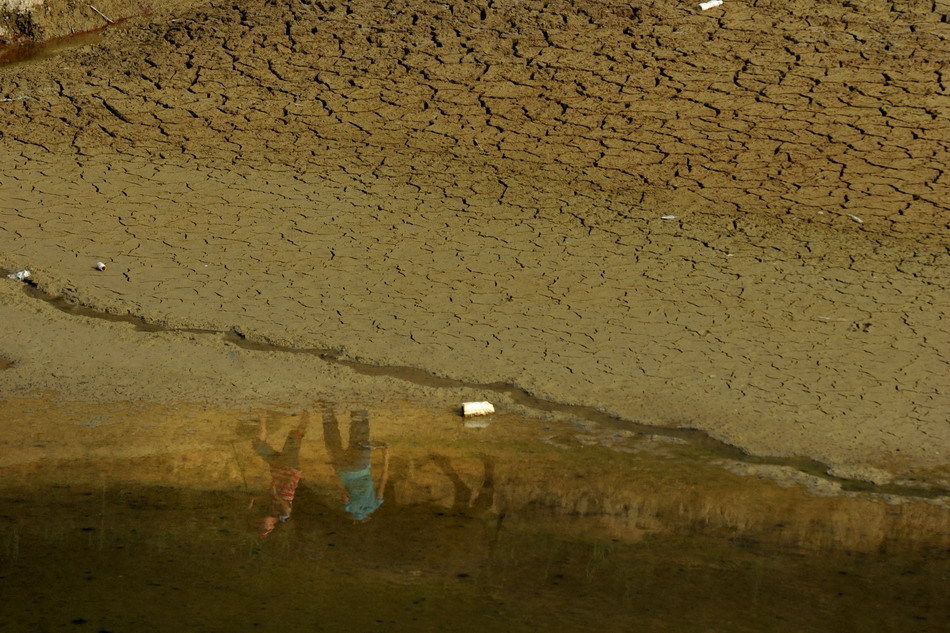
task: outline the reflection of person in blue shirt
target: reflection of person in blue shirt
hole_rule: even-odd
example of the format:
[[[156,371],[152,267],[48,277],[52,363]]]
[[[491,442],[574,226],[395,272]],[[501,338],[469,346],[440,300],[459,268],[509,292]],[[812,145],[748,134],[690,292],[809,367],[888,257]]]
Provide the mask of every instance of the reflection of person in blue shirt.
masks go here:
[[[383,504],[383,493],[387,483],[389,467],[389,453],[388,446],[372,446],[369,441],[369,425],[368,414],[365,410],[351,411],[348,445],[344,450],[337,419],[331,406],[325,405],[323,409],[323,423],[325,444],[330,456],[331,463],[339,478],[342,489],[344,508],[355,520],[361,522],[369,519],[371,514]],[[382,449],[384,457],[383,472],[377,492],[371,473],[371,451],[377,448]]]

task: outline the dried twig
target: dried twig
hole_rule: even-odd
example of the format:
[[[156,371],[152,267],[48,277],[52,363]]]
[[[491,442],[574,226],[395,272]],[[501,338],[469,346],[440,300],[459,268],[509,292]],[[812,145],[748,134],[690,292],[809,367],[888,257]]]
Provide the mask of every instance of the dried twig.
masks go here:
[[[98,14],[110,24],[114,24],[114,21],[107,16],[98,9],[90,4],[86,5]]]

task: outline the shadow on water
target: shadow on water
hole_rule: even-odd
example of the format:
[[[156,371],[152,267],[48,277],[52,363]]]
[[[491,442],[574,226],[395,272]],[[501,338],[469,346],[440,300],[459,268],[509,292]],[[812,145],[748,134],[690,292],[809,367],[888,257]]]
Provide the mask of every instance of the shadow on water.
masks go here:
[[[466,429],[457,416],[417,409],[343,410],[321,403],[308,412],[222,412],[182,406],[74,405],[11,399],[0,401],[0,415],[14,423],[0,429],[0,595],[4,596],[0,630],[149,630],[267,630],[518,631],[945,631],[948,613],[945,592],[950,573],[948,510],[923,500],[885,501],[876,495],[817,496],[802,489],[729,473],[699,459],[695,448],[642,435],[585,435],[574,426],[501,415],[483,429]]]

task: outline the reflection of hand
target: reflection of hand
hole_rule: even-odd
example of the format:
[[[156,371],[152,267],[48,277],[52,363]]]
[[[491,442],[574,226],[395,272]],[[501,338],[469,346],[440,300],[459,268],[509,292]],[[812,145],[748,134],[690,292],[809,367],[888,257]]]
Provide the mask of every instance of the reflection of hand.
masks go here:
[[[350,496],[348,492],[344,492],[342,496],[344,504],[348,504],[350,501]]]

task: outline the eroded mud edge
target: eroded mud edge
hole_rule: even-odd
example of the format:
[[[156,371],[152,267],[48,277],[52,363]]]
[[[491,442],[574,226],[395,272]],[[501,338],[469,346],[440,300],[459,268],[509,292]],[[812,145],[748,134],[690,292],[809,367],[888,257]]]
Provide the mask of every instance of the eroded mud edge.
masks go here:
[[[918,485],[874,482],[857,478],[840,477],[832,474],[830,465],[808,457],[785,457],[751,454],[740,447],[715,438],[705,431],[685,425],[681,427],[646,424],[621,417],[601,408],[541,398],[516,384],[502,383],[471,383],[436,374],[417,367],[376,365],[366,361],[348,358],[342,350],[297,348],[255,339],[236,328],[224,330],[173,327],[151,322],[142,317],[129,314],[119,315],[98,309],[49,292],[32,279],[25,279],[23,288],[26,296],[44,302],[69,315],[132,324],[137,331],[148,333],[174,332],[220,336],[222,341],[252,351],[302,354],[315,357],[327,363],[342,366],[362,375],[386,377],[430,388],[469,388],[505,396],[516,404],[535,411],[578,419],[595,424],[641,433],[673,438],[685,442],[711,457],[757,466],[779,466],[793,469],[838,485],[845,492],[863,492],[890,496],[934,499],[950,495],[950,489],[933,483],[922,482]],[[0,270],[5,277],[10,271]]]

